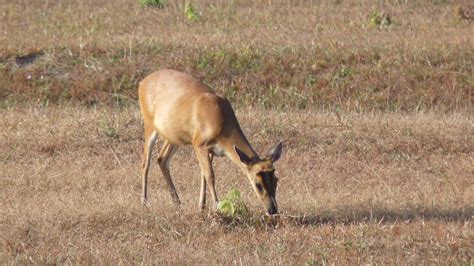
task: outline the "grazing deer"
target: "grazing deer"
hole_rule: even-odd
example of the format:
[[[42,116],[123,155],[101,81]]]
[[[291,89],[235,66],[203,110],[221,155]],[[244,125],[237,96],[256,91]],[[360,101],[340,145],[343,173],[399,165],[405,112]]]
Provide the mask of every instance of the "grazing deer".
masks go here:
[[[140,107],[144,122],[143,192],[142,202],[146,205],[147,195],[147,183],[152,149],[158,135],[165,141],[158,157],[158,163],[174,202],[180,205],[180,201],[170,175],[169,162],[179,145],[191,144],[194,150],[201,169],[201,186],[199,208],[204,209],[206,198],[206,183],[209,189],[216,208],[218,201],[215,189],[215,179],[212,164],[213,156],[226,156],[239,166],[249,179],[253,188],[265,207],[269,214],[276,214],[278,209],[275,196],[278,179],[275,177],[273,163],[279,159],[282,151],[282,145],[281,141],[272,149],[267,157],[261,159],[251,146],[242,131],[229,101],[223,97],[218,95],[201,82],[189,75],[175,70],[163,70],[152,73],[139,83],[139,97]]]

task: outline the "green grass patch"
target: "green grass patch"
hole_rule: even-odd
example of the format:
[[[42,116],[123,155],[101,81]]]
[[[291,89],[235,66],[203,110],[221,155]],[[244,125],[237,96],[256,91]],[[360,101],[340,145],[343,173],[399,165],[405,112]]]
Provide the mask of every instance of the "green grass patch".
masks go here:
[[[379,11],[372,11],[370,15],[369,16],[369,24],[372,26],[383,28],[389,27],[392,23],[392,21],[391,17],[387,13]]]
[[[139,0],[140,5],[145,6],[161,8],[165,7],[164,6],[164,0]]]
[[[191,21],[196,21],[200,19],[201,18],[201,14],[197,8],[196,6],[189,2],[185,4],[185,6],[184,13],[187,20],[193,22]]]

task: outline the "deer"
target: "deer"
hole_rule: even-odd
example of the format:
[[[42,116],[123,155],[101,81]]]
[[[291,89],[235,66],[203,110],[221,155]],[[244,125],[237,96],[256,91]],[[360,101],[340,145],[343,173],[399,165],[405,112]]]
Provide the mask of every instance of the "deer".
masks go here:
[[[269,215],[277,214],[278,210],[276,199],[276,191],[278,179],[275,175],[274,163],[281,157],[283,144],[282,140],[272,148],[266,156],[262,158],[256,153],[243,133],[230,102],[224,97],[216,93],[201,81],[186,73],[170,69],[163,69],[151,73],[140,82],[138,90],[140,109],[144,125],[144,145],[142,167],[142,203],[147,206],[147,186],[152,150],[158,136],[163,140],[162,148],[159,152],[157,161],[172,199],[177,206],[181,204],[175,187],[171,178],[169,164],[172,157],[181,145],[191,145],[193,149],[201,171],[201,182],[199,204],[200,211],[205,208],[206,198],[206,184],[211,195],[216,211],[218,204],[218,199],[215,188],[215,177],[212,165],[214,156],[221,157],[225,156],[235,163],[248,178],[255,192]]]

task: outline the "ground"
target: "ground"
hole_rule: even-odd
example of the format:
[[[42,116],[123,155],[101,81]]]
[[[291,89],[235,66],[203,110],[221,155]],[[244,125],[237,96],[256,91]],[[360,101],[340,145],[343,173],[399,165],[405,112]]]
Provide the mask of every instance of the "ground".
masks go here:
[[[0,0],[0,264],[46,264],[66,263],[89,264],[307,264],[473,264],[474,244],[474,163],[473,150],[474,40],[473,6],[470,0],[389,0],[385,1],[303,0],[236,1],[204,0],[182,1],[164,1],[162,5],[150,6],[139,4],[148,0],[71,0],[49,1]],[[181,147],[171,162],[171,172],[183,205],[178,208],[173,204],[154,158],[150,178],[150,207],[141,205],[141,168],[143,141],[143,127],[137,102],[138,83],[148,74],[161,68],[173,68],[192,74],[229,99],[251,144],[261,155],[282,139],[284,144],[283,156],[276,164],[276,174],[280,179],[277,194],[280,214],[271,220],[267,217],[247,179],[231,161],[221,157],[214,160],[218,195],[222,200],[231,188],[239,190],[250,213],[234,218],[224,217],[209,209],[198,211],[200,171],[190,147]]]
[[[474,240],[472,220],[473,210],[472,121],[467,114],[370,114],[306,112],[298,111],[283,112],[258,109],[239,110],[238,115],[245,132],[256,149],[262,153],[280,139],[284,139],[284,152],[277,164],[277,175],[280,179],[277,195],[281,215],[274,224],[265,221],[261,207],[247,179],[230,160],[219,158],[215,160],[218,196],[223,197],[230,188],[237,188],[251,211],[250,220],[228,221],[208,210],[198,212],[200,172],[190,147],[181,148],[171,162],[171,172],[183,204],[180,209],[174,206],[155,161],[151,171],[150,208],[141,205],[141,178],[142,126],[137,106],[122,109],[65,106],[42,108],[15,108],[2,111],[0,147],[3,151],[0,163],[0,200],[1,262],[31,263],[75,262],[80,263],[146,263],[169,262],[181,264],[200,263],[317,263],[472,263]]]

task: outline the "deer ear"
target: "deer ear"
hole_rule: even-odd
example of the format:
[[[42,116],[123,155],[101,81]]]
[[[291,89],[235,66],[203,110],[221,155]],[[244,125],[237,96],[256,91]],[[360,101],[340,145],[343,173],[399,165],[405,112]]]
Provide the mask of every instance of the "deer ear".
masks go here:
[[[275,162],[280,158],[282,151],[283,145],[283,141],[280,141],[275,147],[270,150],[269,155],[269,156],[273,162]]]
[[[238,156],[241,162],[245,165],[249,165],[251,161],[251,159],[244,153],[234,145],[234,149]]]

